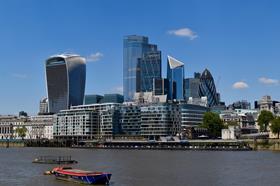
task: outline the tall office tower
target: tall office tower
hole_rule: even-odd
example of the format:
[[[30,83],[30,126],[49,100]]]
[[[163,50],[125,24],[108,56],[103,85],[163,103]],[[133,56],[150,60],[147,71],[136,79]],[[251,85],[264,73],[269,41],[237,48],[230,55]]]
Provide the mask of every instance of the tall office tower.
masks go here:
[[[169,88],[167,97],[169,101],[174,99],[177,100],[183,100],[184,98],[184,63],[181,62],[174,58],[170,56],[168,56],[167,65],[167,78],[169,82]]]
[[[136,92],[149,92],[153,91],[153,83],[154,79],[158,79],[161,78],[161,53],[160,51],[156,51],[154,52],[148,52],[144,54],[142,58],[138,59],[137,72],[137,76],[136,82],[137,86],[136,88]]]
[[[48,112],[48,99],[46,98],[42,98],[40,101],[39,109],[39,113],[37,114],[42,115],[49,113]]]
[[[86,62],[84,58],[78,55],[72,54],[63,54],[57,55],[52,56],[46,60],[45,64],[46,68],[46,78],[48,98],[48,107],[50,113],[56,113],[61,110],[68,109],[72,106],[80,105],[83,104],[85,88],[86,72]]]
[[[150,89],[152,86],[152,79],[159,76],[159,72],[161,76],[161,70],[157,68],[162,65],[158,64],[161,63],[160,53],[157,49],[157,45],[149,44],[148,37],[134,35],[124,36],[123,61],[123,74],[124,100],[129,101],[133,100],[133,97],[136,91],[146,91],[145,88]],[[149,68],[155,68],[153,69],[144,69],[148,67]],[[145,87],[145,83],[148,85]]]
[[[218,98],[215,85],[214,80],[209,70],[207,69],[205,69],[200,78],[199,95],[201,97],[206,96],[208,104],[210,107],[219,105],[219,98]]]
[[[200,98],[199,94],[200,78],[200,73],[194,73],[194,78],[187,78],[184,80],[185,86],[185,98],[188,99],[189,97],[196,98]]]

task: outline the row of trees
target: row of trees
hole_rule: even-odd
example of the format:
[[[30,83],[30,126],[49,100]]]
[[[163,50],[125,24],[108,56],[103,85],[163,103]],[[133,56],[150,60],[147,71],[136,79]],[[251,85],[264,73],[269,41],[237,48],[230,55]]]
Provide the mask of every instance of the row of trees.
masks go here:
[[[233,121],[234,122],[229,122],[226,126],[220,118],[218,114],[211,112],[206,112],[204,115],[203,119],[203,123],[199,126],[208,130],[209,136],[209,137],[214,138],[220,137],[221,135],[221,131],[222,129],[227,128],[228,125],[238,125],[238,123]],[[259,127],[260,125],[260,131],[265,132],[267,131],[269,124],[271,124],[270,127],[272,133],[277,134],[278,139],[279,139],[280,131],[280,117],[274,117],[272,113],[269,111],[264,111],[266,110],[262,111],[261,112],[257,120]]]

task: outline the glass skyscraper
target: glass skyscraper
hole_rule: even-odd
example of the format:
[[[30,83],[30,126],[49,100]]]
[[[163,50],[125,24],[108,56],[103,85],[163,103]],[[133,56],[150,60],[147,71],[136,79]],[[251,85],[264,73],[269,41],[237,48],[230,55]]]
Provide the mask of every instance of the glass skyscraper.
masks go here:
[[[186,99],[190,97],[195,98],[200,98],[199,94],[200,78],[200,74],[198,73],[194,73],[194,78],[187,78],[183,81],[185,81],[185,97]]]
[[[161,77],[161,65],[158,64],[161,63],[160,51],[157,51],[157,45],[149,44],[148,37],[134,35],[124,36],[123,60],[123,76],[124,98],[125,101],[132,101],[135,92],[145,91],[149,91],[152,87],[152,79],[160,75]]]
[[[137,83],[136,92],[149,92],[153,91],[153,83],[154,79],[158,79],[161,78],[161,53],[160,51],[156,51],[154,52],[150,52],[143,54],[143,57],[138,60],[137,77]]]
[[[46,77],[48,100],[48,107],[50,113],[56,113],[61,110],[68,109],[72,106],[80,105],[83,104],[85,88],[86,74],[86,64],[85,59],[78,55],[70,54],[62,54],[53,56],[52,56],[46,60],[45,67],[46,65]]]
[[[167,78],[169,82],[169,88],[167,98],[170,100],[176,99],[177,100],[183,100],[184,98],[184,63],[181,62],[174,58],[170,56],[168,56],[167,65]]]
[[[211,107],[214,106],[219,105],[219,98],[218,98],[215,85],[214,80],[209,70],[207,69],[205,69],[200,78],[200,80],[199,93],[200,97],[206,96],[207,98],[208,105]]]

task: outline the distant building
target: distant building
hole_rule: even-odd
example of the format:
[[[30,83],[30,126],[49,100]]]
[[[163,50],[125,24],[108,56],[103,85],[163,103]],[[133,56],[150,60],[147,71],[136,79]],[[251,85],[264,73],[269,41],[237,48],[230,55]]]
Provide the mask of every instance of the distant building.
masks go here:
[[[104,103],[122,103],[124,102],[124,98],[123,95],[117,94],[104,94],[104,96],[100,95],[86,95],[85,98],[85,105],[91,104]]]
[[[189,97],[187,101],[188,104],[196,105],[205,106],[203,107],[208,107],[207,98],[207,97],[196,98],[190,97]]]
[[[241,100],[243,101],[238,101],[233,103],[228,106],[228,109],[234,110],[237,109],[251,109],[251,105],[250,102],[249,102],[245,100]]]
[[[58,55],[52,56],[46,60],[45,66],[46,68],[46,78],[48,97],[48,108],[50,113],[56,113],[61,110],[68,109],[73,105],[79,105],[83,104],[85,88],[86,72],[86,68],[85,59],[78,55],[70,54],[62,54]]]
[[[17,135],[15,131],[17,127],[22,126],[20,127],[24,126],[28,119],[28,117],[20,117],[12,115],[3,115],[1,116],[0,117],[0,139],[12,139],[17,138]]]
[[[167,65],[167,77],[169,86],[168,97],[167,95],[168,100],[184,100],[184,63],[181,62],[174,58],[170,56],[168,56]]]
[[[21,117],[9,115],[7,116],[0,116],[0,139],[21,139],[16,132],[17,127],[18,128],[25,127],[27,130],[26,134],[25,139],[53,139],[53,117],[52,115],[32,116],[31,117],[27,116],[19,116]]]
[[[149,44],[148,37],[141,36],[135,35],[124,36],[123,51],[123,75],[124,97],[124,101],[131,101],[136,91],[145,91],[147,87],[147,89],[151,91],[153,78],[161,77],[161,65],[159,65],[161,62],[160,51],[157,50],[157,45]]]
[[[185,88],[185,98],[188,99],[189,97],[196,98],[200,98],[199,92],[200,80],[200,73],[194,73],[194,78],[187,78],[184,80]]]
[[[46,98],[42,98],[40,101],[39,109],[39,113],[37,114],[41,115],[48,114],[48,99]]]
[[[85,105],[92,104],[100,103],[103,98],[103,96],[101,95],[85,95],[84,102]]]
[[[157,78],[159,79],[154,79],[153,82],[153,91],[154,95],[167,95],[168,93],[169,87],[169,83],[168,79],[164,78]]]
[[[259,113],[255,110],[239,109],[235,109],[237,110],[226,110],[221,112],[220,117],[225,124],[231,124],[235,123],[236,124],[241,128],[253,128],[257,127],[255,126],[258,114]]]
[[[280,116],[280,103],[275,103],[275,114],[279,116]]]
[[[101,100],[101,103],[122,103],[124,102],[124,98],[123,95],[117,94],[104,94],[104,96]]]
[[[259,101],[255,101],[255,109],[261,110],[259,111],[266,110],[272,112],[273,114],[277,114],[278,110],[278,103],[280,103],[279,101],[273,101],[271,97],[272,96],[265,95],[267,96],[263,96]]]
[[[40,115],[36,116],[31,116],[27,123],[26,124],[27,130],[28,128],[27,137],[29,139],[53,139],[53,115]]]
[[[217,95],[215,83],[213,78],[209,70],[207,69],[205,69],[200,78],[200,82],[199,93],[200,97],[206,96],[207,97],[209,106],[211,107],[219,105],[219,99]]]
[[[166,103],[167,101],[167,95],[154,95],[153,92],[138,92],[140,93],[135,93],[134,98],[135,99],[133,99],[135,103],[140,105],[144,104],[153,103]]]

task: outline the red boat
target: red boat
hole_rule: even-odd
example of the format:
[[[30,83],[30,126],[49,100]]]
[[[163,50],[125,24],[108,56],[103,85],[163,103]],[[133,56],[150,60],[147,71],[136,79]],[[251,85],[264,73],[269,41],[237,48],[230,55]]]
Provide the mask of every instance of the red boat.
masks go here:
[[[62,180],[75,182],[87,184],[94,184],[105,185],[109,184],[110,178],[111,178],[111,174],[110,173],[98,172],[88,171],[76,169],[74,169],[70,167],[57,167],[53,169],[52,172],[56,177],[58,179]]]

